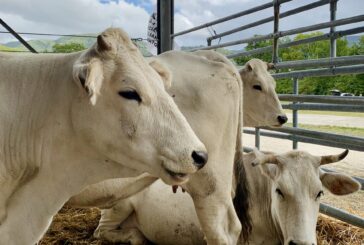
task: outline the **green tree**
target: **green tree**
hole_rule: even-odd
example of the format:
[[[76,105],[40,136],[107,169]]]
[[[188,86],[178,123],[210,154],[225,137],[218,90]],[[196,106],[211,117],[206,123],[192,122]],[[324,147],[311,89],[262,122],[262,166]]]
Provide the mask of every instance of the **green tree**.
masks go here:
[[[85,49],[85,46],[83,44],[77,43],[73,43],[73,42],[71,43],[61,44],[57,44],[53,45],[52,50],[53,48],[53,52],[60,53],[68,53],[80,51]]]
[[[364,55],[364,35],[362,36],[361,36],[358,43],[353,44],[350,50],[350,55]]]

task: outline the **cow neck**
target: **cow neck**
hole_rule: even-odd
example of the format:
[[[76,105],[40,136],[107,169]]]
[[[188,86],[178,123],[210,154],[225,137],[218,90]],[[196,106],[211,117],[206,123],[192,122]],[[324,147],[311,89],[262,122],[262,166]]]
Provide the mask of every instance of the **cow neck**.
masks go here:
[[[272,215],[271,208],[272,199],[271,201],[271,188],[272,184],[270,179],[262,175],[259,168],[250,166],[252,159],[249,159],[242,165],[245,170],[247,179],[249,196],[249,213],[252,220],[252,230],[249,241],[256,242],[250,239],[262,239],[266,238],[265,242],[272,244],[279,244],[279,239],[275,240],[273,239],[280,237],[280,230],[278,224]],[[244,244],[242,237],[240,240],[240,244]]]

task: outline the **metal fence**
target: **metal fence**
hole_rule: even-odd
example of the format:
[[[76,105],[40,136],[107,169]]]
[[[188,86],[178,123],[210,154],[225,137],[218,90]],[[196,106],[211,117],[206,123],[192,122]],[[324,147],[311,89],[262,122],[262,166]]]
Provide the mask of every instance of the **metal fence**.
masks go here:
[[[351,74],[364,73],[364,55],[341,57],[336,57],[336,39],[346,36],[364,32],[364,26],[337,31],[335,27],[364,21],[364,15],[353,16],[349,18],[336,19],[337,4],[338,0],[321,0],[310,3],[285,12],[280,13],[280,5],[294,0],[274,0],[267,3],[197,26],[193,28],[176,33],[169,32],[170,26],[160,26],[161,34],[165,43],[167,42],[169,46],[161,50],[168,50],[172,45],[173,38],[179,36],[241,17],[249,15],[265,9],[273,8],[273,15],[269,17],[211,36],[207,38],[207,46],[192,50],[209,49],[214,49],[266,40],[273,40],[273,44],[270,46],[247,51],[238,52],[227,56],[229,58],[254,55],[268,52],[272,52],[272,61],[275,65],[276,73],[272,75],[277,79],[292,78],[293,94],[282,94],[278,97],[283,101],[288,101],[293,103],[284,104],[283,108],[292,110],[293,118],[292,127],[270,128],[271,127],[258,128],[254,130],[244,129],[244,133],[255,134],[256,140],[255,144],[259,149],[260,143],[260,135],[282,139],[293,140],[293,150],[297,148],[299,142],[349,149],[364,152],[364,138],[303,129],[298,127],[298,110],[312,110],[358,112],[364,112],[364,97],[317,96],[307,95],[299,95],[298,91],[299,85],[299,79],[306,77],[333,76],[344,74]],[[278,49],[316,42],[330,39],[330,49],[329,58],[310,60],[302,60],[279,62]],[[310,10],[325,5],[329,5],[330,13],[330,20],[326,22],[288,30],[279,30],[280,19]],[[240,31],[246,30],[273,21],[273,33],[212,45],[213,41]],[[364,218],[353,215],[342,210],[322,203],[319,210],[325,214],[359,227],[364,228]],[[320,30],[325,28],[330,28],[329,32],[321,35],[279,44],[279,38],[305,32]],[[162,6],[158,9],[163,11],[164,16],[174,16],[169,7],[163,7],[163,3],[168,1],[159,1]],[[364,188],[364,179],[355,177],[362,185],[362,191]],[[288,72],[279,72],[283,69],[293,69]],[[304,70],[296,70],[294,69],[309,68]],[[248,148],[244,150],[252,150]]]

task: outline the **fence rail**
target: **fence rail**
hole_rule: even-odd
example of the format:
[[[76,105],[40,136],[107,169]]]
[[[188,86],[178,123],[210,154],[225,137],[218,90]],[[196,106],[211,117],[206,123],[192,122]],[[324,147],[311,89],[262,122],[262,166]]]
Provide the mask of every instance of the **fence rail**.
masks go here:
[[[364,15],[360,15],[352,17],[338,20],[326,22],[309,26],[302,27],[289,30],[285,31],[279,31],[277,32],[255,37],[233,41],[215,45],[213,45],[196,49],[191,49],[191,51],[200,50],[205,50],[214,49],[242,44],[253,42],[268,40],[274,38],[278,38],[291,35],[312,31],[323,29],[331,27],[344,25],[351,24],[359,22],[364,21]]]
[[[228,30],[211,36],[207,38],[207,47],[193,49],[189,51],[215,49],[242,44],[251,43],[268,40],[273,40],[273,45],[246,51],[242,51],[226,56],[230,58],[253,55],[270,52],[277,73],[273,74],[274,79],[291,78],[294,94],[279,95],[280,100],[293,102],[282,106],[293,111],[293,127],[272,128],[266,127],[253,129],[244,129],[243,133],[255,134],[255,144],[259,149],[260,141],[260,136],[265,136],[289,140],[293,141],[293,149],[297,148],[297,142],[302,142],[319,145],[349,149],[364,152],[364,138],[315,131],[298,128],[298,110],[307,110],[345,111],[356,112],[364,112],[364,97],[319,96],[311,95],[299,95],[299,79],[304,77],[327,76],[334,76],[344,74],[353,74],[364,73],[364,55],[336,57],[336,39],[344,36],[363,33],[364,25],[344,30],[336,31],[336,27],[364,21],[364,14],[336,20],[337,0],[322,0],[311,3],[280,13],[279,7],[283,4],[294,0],[273,0],[266,3],[192,28],[171,35],[172,38],[215,25],[244,16],[252,14],[265,9],[272,9],[273,15],[269,17]],[[303,60],[279,62],[278,49],[317,42],[330,39],[329,58],[310,60]],[[330,8],[330,21],[282,31],[278,29],[280,19],[317,8],[328,4]],[[269,22],[273,22],[273,32],[263,35],[212,45],[212,41],[238,32],[259,26]],[[322,203],[319,210],[323,213],[364,229],[364,218],[353,215]],[[279,38],[305,32],[320,30],[330,28],[330,32],[321,35],[283,43],[279,43]],[[363,190],[364,179],[355,177],[362,185]],[[291,70],[282,72],[282,68]]]

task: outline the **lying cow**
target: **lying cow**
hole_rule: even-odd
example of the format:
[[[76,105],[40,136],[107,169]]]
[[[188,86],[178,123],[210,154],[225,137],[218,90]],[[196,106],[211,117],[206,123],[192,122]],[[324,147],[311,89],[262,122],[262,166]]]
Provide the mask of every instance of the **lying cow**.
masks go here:
[[[162,179],[169,184],[181,184],[188,180],[190,174],[194,173],[206,163],[207,157],[206,149],[194,133],[164,87],[170,83],[170,73],[157,60],[149,65],[124,31],[110,28],[98,36],[96,44],[86,51],[70,54],[0,54],[0,243],[16,245],[33,244],[38,241],[51,222],[52,217],[70,197],[81,191],[85,186],[111,178],[133,176],[146,171]]]
[[[238,113],[241,104],[239,90],[236,84],[238,75],[233,66],[224,56],[212,51],[197,52],[193,54],[173,51],[158,56],[157,60],[166,64],[173,74],[173,85],[169,91],[195,131],[205,144],[209,152],[209,164],[202,169],[200,174],[193,177],[184,187],[191,195],[203,229],[209,244],[235,244],[240,232],[239,224],[234,209],[231,197],[233,165],[235,150],[241,148],[240,139],[241,134]],[[254,59],[246,64],[245,68],[240,71],[240,75],[244,82],[244,126],[280,125],[287,120],[274,90],[275,82],[268,72],[268,63]],[[70,199],[70,204],[78,206],[92,206],[97,205],[105,207],[114,205],[113,198],[118,199],[113,187],[118,188],[117,180],[111,180],[92,186],[79,195]],[[99,233],[100,236],[113,240],[108,234]],[[99,200],[108,200],[102,206]]]
[[[320,198],[323,194],[324,188],[337,195],[343,195],[355,192],[360,189],[359,183],[350,177],[339,173],[327,173],[320,170],[320,165],[340,161],[346,156],[347,151],[335,156],[329,156],[317,157],[303,151],[293,151],[283,154],[263,153],[257,151],[244,155],[243,161],[237,162],[235,169],[236,184],[234,190],[236,194],[234,199],[238,213],[246,208],[245,201],[250,203],[249,215],[252,221],[252,229],[249,239],[249,244],[268,244],[307,245],[316,244],[316,235],[315,231],[319,208]],[[179,245],[206,244],[196,215],[193,209],[192,199],[187,195],[181,192],[173,194],[168,186],[161,181],[157,181],[148,188],[138,194],[114,204],[110,209],[102,210],[102,216],[95,234],[114,242],[119,241],[128,241],[132,244],[144,244],[147,239],[159,245],[175,244]],[[243,236],[237,244],[245,244]],[[260,168],[253,167],[252,163],[261,165]],[[249,192],[250,196],[245,193]]]

